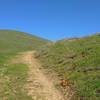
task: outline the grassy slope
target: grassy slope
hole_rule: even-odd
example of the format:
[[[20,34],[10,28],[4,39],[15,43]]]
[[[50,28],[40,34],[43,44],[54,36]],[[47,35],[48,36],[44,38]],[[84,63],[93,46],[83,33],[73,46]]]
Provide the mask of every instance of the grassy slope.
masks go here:
[[[26,81],[27,76],[27,72],[28,68],[27,65],[21,63],[17,64],[11,64],[7,63],[8,60],[13,59],[13,58],[16,54],[17,52],[21,52],[29,50],[34,50],[32,49],[36,50],[40,48],[42,46],[49,42],[49,41],[43,39],[27,34],[21,32],[0,30],[0,100],[32,100],[32,98],[28,96],[27,95],[26,91],[23,88],[24,85]]]
[[[36,49],[43,45],[44,45],[48,42],[50,41],[48,41],[38,37],[27,34],[22,32],[13,31],[7,30],[9,31],[5,30],[7,31],[3,30],[0,30],[0,52],[4,53],[9,52],[19,51],[22,52],[20,51],[31,50]]]
[[[40,59],[43,64],[44,68],[48,69],[52,71],[52,70],[58,73],[58,76],[65,79],[69,79],[71,81],[72,85],[73,88],[75,92],[76,100],[78,100],[78,98],[81,98],[81,100],[100,100],[100,34],[98,34],[88,37],[86,37],[78,39],[72,39],[59,41],[53,45],[47,48],[48,47],[43,48],[36,56]]]

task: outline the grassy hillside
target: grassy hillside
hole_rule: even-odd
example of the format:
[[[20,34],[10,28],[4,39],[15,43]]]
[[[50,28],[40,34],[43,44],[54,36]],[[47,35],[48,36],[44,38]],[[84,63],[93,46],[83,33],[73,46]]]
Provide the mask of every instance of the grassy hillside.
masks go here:
[[[47,69],[49,69],[50,73],[53,69],[53,71],[57,72],[58,76],[61,78],[65,79],[69,79],[71,83],[73,90],[75,93],[75,98],[71,99],[74,100],[100,100],[100,34],[97,34],[92,36],[81,38],[65,39],[57,42],[51,46],[46,47],[39,51],[36,55],[37,59],[38,57],[42,63],[44,68]]]
[[[32,98],[27,95],[27,91],[24,90],[23,86],[25,85],[27,78],[27,73],[28,69],[27,65],[26,65],[22,63],[13,64],[7,62],[11,60],[9,59],[13,59],[15,55],[19,52],[34,50],[36,50],[40,48],[48,43],[50,42],[47,40],[45,40],[41,38],[37,37],[21,32],[6,30],[0,30],[0,100],[32,100]]]
[[[31,50],[39,48],[49,42],[49,41],[35,36],[21,32],[6,30],[0,30],[0,52],[4,53],[9,52],[13,52],[18,51],[22,52],[20,51]]]

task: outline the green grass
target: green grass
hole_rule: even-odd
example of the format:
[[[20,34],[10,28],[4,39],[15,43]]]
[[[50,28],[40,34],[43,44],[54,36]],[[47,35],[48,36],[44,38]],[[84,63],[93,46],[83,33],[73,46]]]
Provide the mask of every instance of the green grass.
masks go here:
[[[0,66],[1,67],[0,70],[1,68],[0,79],[0,100],[32,100],[32,98],[28,96],[27,97],[27,93],[23,86],[24,86],[26,82],[27,74],[28,67],[26,65],[22,64],[8,64],[10,65]]]
[[[47,47],[46,47],[39,51],[36,55],[36,57],[40,59],[40,60],[43,65],[43,67],[52,71],[55,71],[58,75],[60,78],[69,79],[71,83],[74,93],[75,91],[76,100],[79,98],[82,98],[82,100],[100,100],[100,34],[97,34],[92,36],[76,39],[67,39],[56,42],[54,45]]]

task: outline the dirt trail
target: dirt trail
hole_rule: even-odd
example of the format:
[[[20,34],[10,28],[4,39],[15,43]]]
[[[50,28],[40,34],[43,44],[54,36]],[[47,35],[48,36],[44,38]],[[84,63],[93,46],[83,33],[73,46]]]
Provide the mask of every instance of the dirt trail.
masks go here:
[[[26,86],[25,86],[28,91],[28,95],[30,95],[33,99],[34,100],[64,100],[63,96],[60,92],[60,91],[57,90],[54,85],[51,79],[50,81],[48,78],[41,69],[41,66],[38,62],[33,55],[35,53],[33,52],[26,52],[22,54],[22,61],[26,63],[26,65],[27,63],[29,67],[28,78]]]

